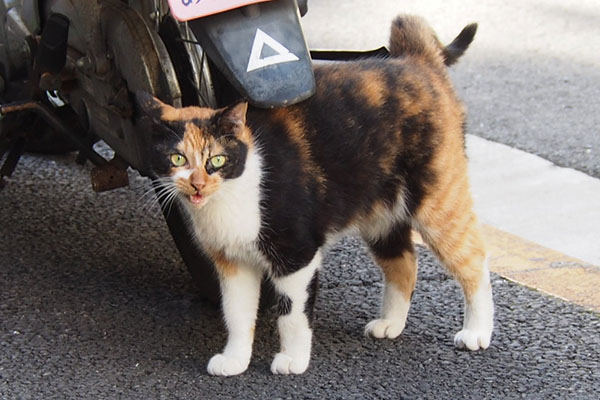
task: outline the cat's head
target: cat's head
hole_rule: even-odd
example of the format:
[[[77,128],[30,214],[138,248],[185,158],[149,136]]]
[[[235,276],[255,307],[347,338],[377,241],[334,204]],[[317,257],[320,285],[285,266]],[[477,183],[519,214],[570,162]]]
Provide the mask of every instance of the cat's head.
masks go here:
[[[196,207],[202,207],[221,187],[225,181],[238,178],[243,174],[248,153],[253,144],[250,131],[245,124],[248,103],[242,102],[223,109],[215,109],[196,107],[189,107],[178,109],[162,102],[146,92],[136,92],[137,107],[150,123],[152,141],[150,158],[152,172],[160,178],[160,187],[174,197],[176,193]]]

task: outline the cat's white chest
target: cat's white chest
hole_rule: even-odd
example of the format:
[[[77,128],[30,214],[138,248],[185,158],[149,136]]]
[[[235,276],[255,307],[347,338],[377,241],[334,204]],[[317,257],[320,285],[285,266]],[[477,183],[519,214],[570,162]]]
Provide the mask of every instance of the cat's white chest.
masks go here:
[[[245,258],[249,255],[242,254],[253,249],[259,234],[261,226],[260,193],[261,168],[259,155],[252,151],[248,156],[244,172],[240,177],[223,182],[221,188],[208,199],[206,204],[198,210],[188,204],[187,208],[191,218],[196,237],[203,246],[224,251],[230,255]]]

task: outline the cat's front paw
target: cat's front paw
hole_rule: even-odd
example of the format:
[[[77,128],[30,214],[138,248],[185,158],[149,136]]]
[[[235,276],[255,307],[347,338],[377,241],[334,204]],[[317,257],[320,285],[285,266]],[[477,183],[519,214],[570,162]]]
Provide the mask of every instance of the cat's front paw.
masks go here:
[[[248,361],[243,362],[237,358],[229,356],[225,356],[224,354],[217,354],[211,358],[208,364],[207,370],[210,375],[221,376],[229,376],[236,375],[240,374],[246,370],[248,366]]]
[[[365,335],[370,335],[376,338],[382,339],[385,338],[394,339],[399,336],[402,332],[405,326],[405,321],[398,321],[390,319],[377,319],[368,323],[365,328]]]
[[[280,374],[284,375],[295,374],[300,374],[306,371],[309,364],[309,357],[292,357],[284,353],[277,353],[271,365],[271,370],[273,374]]]
[[[492,332],[487,330],[483,330],[463,329],[456,334],[454,339],[454,343],[457,348],[462,349],[467,349],[473,351],[481,349],[485,349],[489,347],[491,339]]]

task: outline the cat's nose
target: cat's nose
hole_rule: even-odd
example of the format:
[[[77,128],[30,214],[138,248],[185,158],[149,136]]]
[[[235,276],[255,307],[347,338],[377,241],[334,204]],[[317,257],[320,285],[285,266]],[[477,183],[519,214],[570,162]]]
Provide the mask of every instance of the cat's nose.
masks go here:
[[[196,190],[198,192],[202,189],[204,188],[205,184],[204,182],[191,182],[191,184]]]
[[[201,172],[197,171],[195,171],[192,175],[190,181],[190,183],[198,192],[204,188],[206,184],[206,182],[205,178]]]

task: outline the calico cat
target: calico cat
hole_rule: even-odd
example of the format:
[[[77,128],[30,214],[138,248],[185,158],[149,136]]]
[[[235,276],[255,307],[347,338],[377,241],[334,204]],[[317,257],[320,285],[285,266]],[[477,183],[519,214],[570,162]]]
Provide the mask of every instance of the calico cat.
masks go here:
[[[477,24],[468,25],[449,46],[443,47],[425,21],[413,16],[399,16],[393,23],[390,42],[391,57],[314,66],[317,90],[312,98],[286,108],[256,109],[243,102],[221,109],[190,107],[176,109],[145,93],[137,93],[138,106],[154,125],[153,130],[158,137],[155,171],[162,177],[163,190],[184,205],[199,243],[212,260],[219,278],[228,340],[223,352],[211,358],[207,371],[214,375],[236,375],[246,370],[250,361],[261,282],[266,274],[279,297],[277,324],[282,347],[270,366],[275,374],[300,374],[308,368],[312,338],[311,320],[323,250],[342,233],[355,232],[363,237],[386,278],[380,317],[366,324],[365,332],[377,338],[396,338],[403,331],[417,275],[417,263],[410,230],[416,230],[462,287],[465,298],[464,325],[454,338],[455,346],[472,350],[489,347],[493,326],[493,301],[484,245],[470,195],[464,137],[465,114],[449,80],[446,67],[457,60],[473,40]]]

